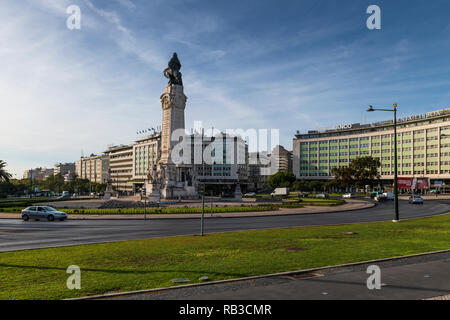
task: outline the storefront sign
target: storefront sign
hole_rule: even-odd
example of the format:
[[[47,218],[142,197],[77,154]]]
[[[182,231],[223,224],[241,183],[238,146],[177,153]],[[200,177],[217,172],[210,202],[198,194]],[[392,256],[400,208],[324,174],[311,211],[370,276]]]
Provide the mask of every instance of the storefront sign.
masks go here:
[[[398,189],[429,189],[430,187],[429,178],[414,178],[404,177],[400,177],[398,178],[397,179],[397,183]]]

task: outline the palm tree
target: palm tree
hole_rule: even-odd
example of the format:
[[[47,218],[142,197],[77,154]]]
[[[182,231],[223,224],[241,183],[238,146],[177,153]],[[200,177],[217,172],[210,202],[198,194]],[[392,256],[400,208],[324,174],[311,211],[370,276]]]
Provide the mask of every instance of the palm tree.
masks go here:
[[[0,181],[4,181],[9,182],[9,181],[12,176],[9,172],[7,172],[5,168],[7,163],[2,160],[0,160]]]

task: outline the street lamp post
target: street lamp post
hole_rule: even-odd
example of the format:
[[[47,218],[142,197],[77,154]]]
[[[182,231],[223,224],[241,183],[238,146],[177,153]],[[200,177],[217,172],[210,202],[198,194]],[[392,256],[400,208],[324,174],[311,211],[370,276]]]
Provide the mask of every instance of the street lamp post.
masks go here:
[[[384,111],[393,112],[394,114],[394,208],[395,214],[393,222],[400,222],[399,218],[398,197],[398,171],[397,164],[398,160],[397,149],[397,113],[396,115],[397,109],[397,103],[394,103],[392,109],[376,109],[372,106],[370,105],[367,110],[368,112],[379,111]]]
[[[140,193],[144,195],[144,220],[147,220],[146,213],[146,190],[145,185],[142,189],[142,193]]]
[[[205,201],[204,197],[205,195],[205,183],[203,180],[202,185],[202,202],[201,221],[201,233],[200,231],[201,236],[204,236],[204,219]],[[202,138],[201,143],[202,161],[202,172],[204,178],[204,170],[205,170],[204,166],[203,147],[204,134],[204,130],[202,127]]]

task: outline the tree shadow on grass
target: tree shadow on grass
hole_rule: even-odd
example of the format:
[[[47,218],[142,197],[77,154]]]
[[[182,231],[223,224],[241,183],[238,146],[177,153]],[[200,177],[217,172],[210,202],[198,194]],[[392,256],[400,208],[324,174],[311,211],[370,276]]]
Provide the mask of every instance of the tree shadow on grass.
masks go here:
[[[200,270],[178,270],[174,269],[158,270],[134,270],[112,269],[104,269],[88,268],[84,268],[80,267],[81,271],[100,272],[115,274],[141,274],[164,273],[193,273],[212,274],[218,276],[222,276],[245,277],[249,274],[219,272]],[[18,268],[23,269],[46,270],[58,270],[65,271],[68,269],[63,267],[39,266],[16,265],[12,264],[0,264],[0,268]]]

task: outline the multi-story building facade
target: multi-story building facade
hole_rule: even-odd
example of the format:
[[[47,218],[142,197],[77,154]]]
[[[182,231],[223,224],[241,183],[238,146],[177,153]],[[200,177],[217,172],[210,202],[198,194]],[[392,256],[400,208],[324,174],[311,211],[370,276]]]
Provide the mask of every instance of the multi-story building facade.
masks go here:
[[[257,191],[268,190],[269,188],[267,184],[269,176],[277,173],[278,172],[292,172],[292,160],[293,156],[291,151],[286,150],[283,146],[278,145],[273,148],[272,153],[268,154],[263,152],[253,152],[249,154],[249,163],[248,168],[249,172],[248,179],[248,189],[252,191]]]
[[[268,183],[268,177],[272,174],[271,159],[266,153],[260,152],[249,152],[248,171],[248,191],[258,191],[267,190],[268,188],[267,181]]]
[[[245,187],[248,179],[248,146],[245,141],[241,137],[228,135],[221,133],[212,137],[202,136],[198,134],[193,134],[190,136],[191,156],[191,162],[193,165],[195,177],[198,181],[210,184],[234,185],[238,182]]]
[[[25,171],[23,177],[25,179],[40,180],[44,180],[48,178],[49,177],[54,175],[54,170],[53,168],[49,169],[40,167],[39,168],[31,169]]]
[[[29,169],[25,171],[24,170],[23,179],[36,179],[38,174],[42,168],[37,168],[35,169]]]
[[[118,146],[113,146],[107,149],[104,154],[109,157],[109,168],[111,183],[113,188],[118,191],[125,194],[130,194],[134,193],[133,176],[133,145],[122,145]]]
[[[287,150],[283,147],[279,145],[278,145],[276,146],[275,146],[271,154],[270,155],[272,166],[272,174],[279,172],[292,172],[292,152],[291,152]]]
[[[76,173],[76,164],[74,163],[59,163],[55,165],[54,174],[57,175],[59,174],[63,176],[65,181],[67,182],[72,180],[74,177]]]
[[[149,172],[152,169],[153,165],[156,165],[160,154],[161,132],[156,132],[153,134],[145,137],[136,141],[134,145],[132,146],[133,150],[133,157],[132,170],[133,176],[132,180],[133,186],[133,191],[138,192],[140,188],[142,188]]]
[[[394,143],[393,120],[370,124],[349,124],[322,131],[310,131],[305,134],[297,133],[293,141],[294,150],[293,171],[298,179],[332,179],[332,168],[348,166],[351,161],[362,156],[370,156],[380,159],[381,165],[379,172],[382,180],[394,180]],[[397,130],[398,174],[399,176],[431,179],[431,184],[441,182],[445,185],[450,185],[450,109],[444,109],[424,114],[398,119]]]
[[[75,163],[75,170],[78,177],[82,179],[86,179],[92,182],[101,183],[106,183],[108,179],[109,161],[109,157],[106,155],[92,155],[88,157],[83,157]]]
[[[64,176],[70,172],[75,173],[76,169],[75,167],[75,163],[59,163],[55,165],[54,173],[55,175],[60,174]]]
[[[132,194],[140,191],[144,185],[149,173],[153,166],[159,163],[161,152],[161,131],[140,139],[129,145],[114,146],[105,151],[103,155],[94,155],[82,158],[76,162],[76,173],[81,178],[104,183],[108,180],[108,168],[110,171],[111,183],[114,189],[126,194]],[[246,187],[248,178],[248,147],[243,138],[220,135],[211,139],[211,137],[203,137],[203,147],[199,147],[202,140],[200,135],[192,134],[185,139],[192,139],[189,143],[191,159],[187,166],[192,168],[192,174],[200,182],[204,182],[209,185],[222,185],[232,187],[239,181],[244,191]],[[210,160],[206,159],[207,150],[211,151]],[[204,157],[202,165],[202,151]]]

